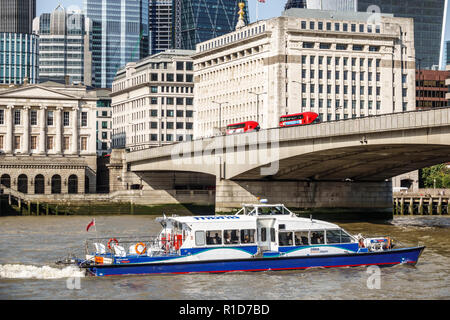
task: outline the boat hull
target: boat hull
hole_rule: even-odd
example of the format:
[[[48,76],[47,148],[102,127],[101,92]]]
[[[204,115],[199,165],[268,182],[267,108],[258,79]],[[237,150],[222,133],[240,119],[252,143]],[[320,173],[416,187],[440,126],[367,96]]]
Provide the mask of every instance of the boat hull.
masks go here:
[[[121,264],[86,266],[85,267],[92,275],[99,276],[128,275],[165,274],[208,273],[223,273],[230,272],[298,270],[319,267],[327,268],[340,267],[351,267],[371,265],[384,266],[391,266],[399,264],[406,264],[415,265],[425,247],[413,247],[415,248],[397,249],[379,252],[356,253],[327,255],[315,255],[292,257],[257,258],[229,260],[217,260],[186,262],[135,263],[133,264]]]

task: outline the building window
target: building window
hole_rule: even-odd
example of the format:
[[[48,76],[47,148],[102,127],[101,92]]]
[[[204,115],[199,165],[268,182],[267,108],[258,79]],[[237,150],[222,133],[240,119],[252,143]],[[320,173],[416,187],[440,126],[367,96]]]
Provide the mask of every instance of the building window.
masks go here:
[[[63,126],[67,127],[68,126],[70,125],[70,113],[68,112],[63,112]]]
[[[166,77],[166,81],[171,82],[175,81],[174,80],[174,75],[172,74],[167,74]]]
[[[67,151],[68,149],[69,151],[70,143],[70,138],[68,136],[64,136],[66,137],[63,137],[63,150]]]
[[[158,110],[153,109],[151,110],[150,111],[150,116],[153,117],[157,117],[158,115]]]
[[[186,62],[186,70],[191,71],[193,70],[193,62]]]
[[[150,136],[150,140],[153,141],[157,141],[157,134],[151,134]]]
[[[14,136],[14,149],[18,150],[20,149],[21,137],[19,136]]]
[[[186,98],[186,105],[193,105],[193,98]]]
[[[183,70],[184,68],[184,62],[180,61],[177,61],[176,64],[176,69],[179,70]]]
[[[103,121],[102,124],[102,129],[107,129],[108,127],[108,122],[107,121]]]
[[[304,42],[303,44],[303,48],[314,48],[314,43],[312,42]]]
[[[37,111],[35,110],[31,110],[30,115],[30,124],[33,125],[37,125]]]
[[[88,116],[87,112],[82,112],[81,115],[81,126],[83,127],[87,127],[88,120]]]
[[[31,148],[32,150],[36,150],[37,148],[37,141],[38,137],[36,136],[31,136]]]
[[[167,134],[166,137],[166,141],[171,142],[173,141],[173,135],[171,134]]]
[[[176,125],[176,129],[184,129],[184,123],[182,122],[177,122]]]
[[[14,115],[14,124],[16,125],[20,125],[21,123],[21,111],[19,110],[15,110]]]
[[[0,135],[0,150],[4,149],[4,136],[2,135]]]
[[[80,140],[80,150],[83,151],[87,151],[87,137],[81,137]]]
[[[353,45],[353,50],[356,51],[363,51],[363,46],[361,45]]]
[[[54,112],[52,111],[48,111],[47,114],[47,125],[49,126],[53,126],[54,124]]]
[[[186,117],[188,118],[192,118],[193,116],[193,111],[191,110],[187,110],[186,113]]]
[[[47,149],[49,150],[53,150],[54,146],[54,137],[52,136],[47,136]]]
[[[4,110],[0,110],[0,125],[4,125]]]
[[[158,93],[158,87],[156,86],[152,86],[151,89],[151,93]]]
[[[191,122],[187,122],[186,125],[186,129],[191,130],[193,129],[193,123]]]

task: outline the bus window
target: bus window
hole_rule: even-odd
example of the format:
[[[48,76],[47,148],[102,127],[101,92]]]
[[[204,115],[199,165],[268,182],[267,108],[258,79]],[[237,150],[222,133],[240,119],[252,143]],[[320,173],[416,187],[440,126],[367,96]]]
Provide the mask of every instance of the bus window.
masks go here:
[[[222,231],[220,230],[216,230],[214,231],[207,231],[206,234],[206,244],[209,245],[221,245],[222,243]]]
[[[324,231],[311,231],[311,235],[310,240],[311,240],[311,244],[324,244]]]

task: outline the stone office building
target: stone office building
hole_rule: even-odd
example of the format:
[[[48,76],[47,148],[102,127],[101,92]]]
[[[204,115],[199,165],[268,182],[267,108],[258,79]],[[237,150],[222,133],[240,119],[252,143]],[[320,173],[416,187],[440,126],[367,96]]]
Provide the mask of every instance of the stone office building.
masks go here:
[[[415,60],[413,19],[397,18],[390,14],[381,14],[380,21],[371,21],[369,13],[328,11],[301,9],[291,9],[284,12],[283,16],[250,24],[228,34],[198,44],[193,56],[195,68],[195,119],[194,138],[208,137],[217,134],[217,128],[223,128],[230,124],[248,121],[258,121],[263,129],[278,127],[280,115],[311,111],[318,113],[323,121],[330,121],[411,110],[415,110]]]
[[[83,86],[73,86],[50,82],[37,85],[28,85],[0,88],[0,184],[26,194],[40,194],[44,195],[92,193],[96,191],[96,172],[97,168],[96,141],[96,92],[89,91]]]

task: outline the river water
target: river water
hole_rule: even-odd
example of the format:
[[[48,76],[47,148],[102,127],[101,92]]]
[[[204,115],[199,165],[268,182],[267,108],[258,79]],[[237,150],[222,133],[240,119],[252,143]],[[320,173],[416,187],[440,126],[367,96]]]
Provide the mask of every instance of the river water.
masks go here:
[[[90,218],[78,216],[46,217],[0,217],[0,299],[13,300],[99,300],[129,299],[134,300],[230,300],[294,300],[387,299],[391,300],[404,299],[450,299],[450,217],[398,217],[386,223],[338,223],[350,233],[374,236],[387,235],[408,246],[425,245],[426,249],[415,267],[403,265],[380,269],[379,277],[374,280],[378,273],[365,267],[326,269],[312,269],[299,271],[211,274],[133,276],[95,278],[85,277],[79,269],[72,267],[56,267],[53,263],[70,252],[81,254],[85,238],[90,237],[100,237],[156,234],[159,230],[159,224],[155,222],[155,216],[96,216],[96,231],[85,232]]]

